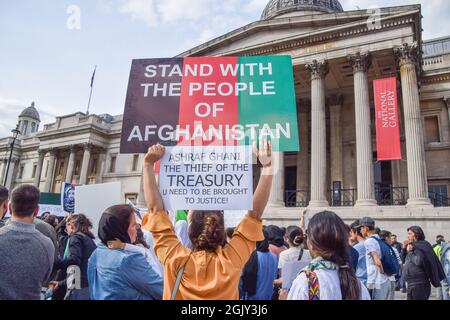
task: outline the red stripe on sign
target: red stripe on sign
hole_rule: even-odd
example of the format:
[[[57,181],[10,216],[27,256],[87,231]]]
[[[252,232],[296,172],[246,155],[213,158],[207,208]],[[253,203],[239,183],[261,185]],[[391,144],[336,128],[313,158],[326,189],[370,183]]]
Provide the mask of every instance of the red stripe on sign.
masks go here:
[[[238,97],[235,89],[239,74],[235,72],[238,62],[238,57],[189,57],[184,59],[182,86],[182,93],[180,103],[180,117],[179,121],[180,127],[178,145],[194,145],[198,146],[205,145],[237,145],[237,139],[232,133],[233,126],[238,125]]]
[[[401,160],[400,128],[398,106],[397,83],[397,79],[394,77],[391,78],[381,79],[374,81],[374,97],[375,101],[377,144],[378,161],[389,160]]]

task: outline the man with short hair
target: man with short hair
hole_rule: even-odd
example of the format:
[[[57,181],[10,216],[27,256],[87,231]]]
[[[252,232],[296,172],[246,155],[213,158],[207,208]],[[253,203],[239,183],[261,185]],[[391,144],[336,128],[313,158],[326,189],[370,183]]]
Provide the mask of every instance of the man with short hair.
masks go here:
[[[4,219],[8,209],[8,201],[9,193],[8,189],[3,186],[0,185],[0,228],[4,226],[6,222]]]
[[[436,243],[432,246],[433,250],[438,258],[441,259],[441,253],[442,249],[445,244],[445,239],[443,235],[438,235],[436,238]]]
[[[366,238],[364,245],[366,250],[367,280],[367,287],[371,294],[372,300],[388,300],[390,295],[390,288],[391,286],[389,277],[385,275],[381,261],[382,255],[381,249],[378,241],[381,240],[380,236],[376,233],[375,222],[372,218],[368,217],[360,219],[361,235]]]
[[[0,300],[40,300],[42,285],[49,277],[53,267],[55,250],[51,240],[35,229],[34,220],[38,213],[40,193],[36,187],[29,185],[23,185],[14,189],[11,195],[11,200],[9,204],[9,211],[11,214],[11,218],[8,224],[0,230]]]
[[[358,252],[359,256],[356,270],[356,274],[358,278],[363,284],[367,286],[367,273],[366,258],[365,239],[361,233],[360,221],[356,220],[355,222],[350,225],[351,231],[351,239],[354,244],[353,247]]]
[[[393,234],[392,233],[391,238],[392,247],[396,249],[397,251],[397,252],[401,253],[402,249],[403,248],[401,243],[398,242],[397,237],[398,239],[397,235]]]

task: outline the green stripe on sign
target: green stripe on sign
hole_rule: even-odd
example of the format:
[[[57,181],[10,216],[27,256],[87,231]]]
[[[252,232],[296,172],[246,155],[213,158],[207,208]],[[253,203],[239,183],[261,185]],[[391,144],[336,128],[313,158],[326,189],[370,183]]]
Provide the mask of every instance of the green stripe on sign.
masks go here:
[[[299,145],[297,112],[292,63],[290,56],[256,56],[254,57],[240,57],[239,62],[245,69],[245,75],[239,77],[239,82],[247,83],[253,90],[247,90],[239,94],[239,124],[246,128],[246,138],[240,142],[246,145],[251,144],[253,139],[265,137],[273,141],[274,151],[291,152],[299,151]]]
[[[57,193],[41,193],[40,195],[40,199],[39,203],[41,204],[52,205],[61,205],[61,194]]]

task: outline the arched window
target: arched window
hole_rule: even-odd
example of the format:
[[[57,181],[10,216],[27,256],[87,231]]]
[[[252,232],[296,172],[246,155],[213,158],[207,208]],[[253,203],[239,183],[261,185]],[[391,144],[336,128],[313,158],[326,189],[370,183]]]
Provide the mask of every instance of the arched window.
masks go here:
[[[33,121],[31,124],[31,133],[37,132],[36,131],[36,125]]]
[[[28,120],[24,120],[23,125],[23,127],[22,134],[26,135],[28,132],[27,133],[28,125]]]

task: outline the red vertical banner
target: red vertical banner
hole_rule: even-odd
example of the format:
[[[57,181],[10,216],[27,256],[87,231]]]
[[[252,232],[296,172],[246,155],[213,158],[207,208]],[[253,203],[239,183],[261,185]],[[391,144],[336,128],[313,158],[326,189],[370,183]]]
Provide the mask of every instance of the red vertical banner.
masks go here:
[[[378,161],[397,160],[401,160],[402,158],[401,152],[400,135],[399,110],[398,105],[397,82],[397,78],[393,77],[391,78],[379,79],[374,81],[374,94],[375,110],[376,124],[377,146]]]

